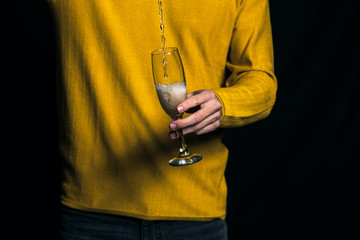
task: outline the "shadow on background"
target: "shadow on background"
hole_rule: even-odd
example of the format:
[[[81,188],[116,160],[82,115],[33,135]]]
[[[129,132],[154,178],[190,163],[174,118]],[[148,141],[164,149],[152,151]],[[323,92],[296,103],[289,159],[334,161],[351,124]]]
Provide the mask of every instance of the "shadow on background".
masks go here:
[[[358,227],[360,194],[354,190],[359,184],[359,154],[354,149],[360,145],[355,143],[359,135],[359,56],[359,35],[354,34],[358,28],[356,20],[359,10],[359,1],[310,0],[300,1],[270,0],[275,54],[275,64],[279,85],[277,102],[271,115],[266,119],[251,125],[228,131],[223,142],[230,148],[230,158],[226,173],[229,188],[227,217],[230,240],[260,240],[314,239],[319,240],[360,239]],[[8,222],[19,224],[19,218],[27,236],[35,236],[39,239],[57,239],[58,222],[59,162],[56,147],[56,135],[57,127],[55,85],[55,63],[56,49],[53,25],[45,1],[36,0],[15,4],[11,22],[15,24],[10,35],[11,56],[8,60],[15,68],[10,70],[12,74],[11,84],[19,101],[11,101],[10,114],[13,127],[7,140],[15,147],[11,150],[12,162],[9,200],[14,208]]]

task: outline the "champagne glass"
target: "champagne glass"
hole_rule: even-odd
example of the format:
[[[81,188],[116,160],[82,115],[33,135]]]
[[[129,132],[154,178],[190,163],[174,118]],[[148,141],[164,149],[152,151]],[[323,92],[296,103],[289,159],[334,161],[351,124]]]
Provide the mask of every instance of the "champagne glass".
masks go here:
[[[184,70],[178,49],[174,47],[170,47],[153,51],[151,54],[153,75],[155,86],[160,103],[165,112],[174,120],[182,118],[183,114],[179,114],[177,111],[177,106],[187,98],[187,91]],[[195,163],[201,160],[202,156],[199,154],[192,154],[189,150],[181,133],[179,138],[180,144],[179,155],[168,162],[172,166],[183,166]]]

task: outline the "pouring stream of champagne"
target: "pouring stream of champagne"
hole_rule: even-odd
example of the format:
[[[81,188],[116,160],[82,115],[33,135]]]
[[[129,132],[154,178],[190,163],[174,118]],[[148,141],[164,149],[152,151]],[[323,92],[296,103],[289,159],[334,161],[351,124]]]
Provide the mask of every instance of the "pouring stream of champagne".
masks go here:
[[[168,80],[167,79],[168,77],[166,69],[167,67],[167,62],[165,54],[165,41],[164,28],[163,15],[162,4],[161,0],[158,0],[159,14],[160,20],[161,38],[162,46],[163,56],[163,60],[164,74],[165,84],[168,84]]]

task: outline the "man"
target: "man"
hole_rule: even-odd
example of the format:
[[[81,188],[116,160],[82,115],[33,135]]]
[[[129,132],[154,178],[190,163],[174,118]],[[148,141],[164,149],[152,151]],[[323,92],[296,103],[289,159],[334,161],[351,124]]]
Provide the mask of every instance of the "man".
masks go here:
[[[226,184],[224,175],[229,150],[221,143],[223,128],[242,126],[266,118],[274,105],[277,85],[273,70],[272,41],[268,0],[203,0],[163,1],[163,8],[166,44],[179,48],[185,71],[189,98],[178,106],[178,112],[194,112],[181,120],[171,121],[159,104],[152,78],[150,52],[161,47],[158,1],[88,0],[48,0],[54,12],[57,25],[60,57],[60,74],[58,84],[60,119],[60,151],[64,162],[61,201],[64,206],[62,216],[62,237],[66,239],[226,239]],[[203,154],[203,160],[193,165],[182,167],[170,167],[167,161],[177,153],[177,141],[171,141],[185,134],[191,151]]]

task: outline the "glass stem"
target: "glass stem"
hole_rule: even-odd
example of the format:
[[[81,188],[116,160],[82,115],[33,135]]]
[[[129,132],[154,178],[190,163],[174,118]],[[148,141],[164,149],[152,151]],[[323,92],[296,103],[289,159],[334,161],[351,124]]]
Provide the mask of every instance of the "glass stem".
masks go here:
[[[181,131],[178,131],[177,134],[179,137],[180,135],[179,140],[180,148],[179,157],[185,157],[191,155],[191,154],[188,150],[187,145],[186,145],[184,137]],[[175,116],[175,119],[173,120],[177,120],[182,118],[183,114],[178,114],[180,115]]]
[[[179,139],[180,146],[180,150],[179,157],[182,157],[190,155],[190,151],[189,153],[187,146],[185,142],[184,136],[181,136]]]

